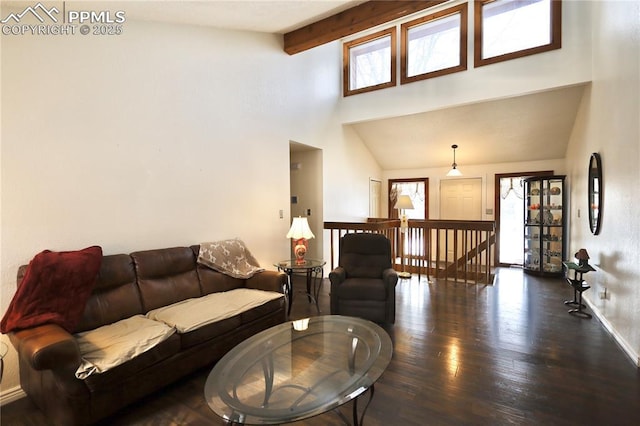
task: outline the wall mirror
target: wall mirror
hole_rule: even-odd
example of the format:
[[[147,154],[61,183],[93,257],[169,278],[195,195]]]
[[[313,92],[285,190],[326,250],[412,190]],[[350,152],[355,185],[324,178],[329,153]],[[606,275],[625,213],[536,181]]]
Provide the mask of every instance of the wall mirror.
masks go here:
[[[592,234],[597,235],[600,230],[602,211],[602,188],[603,184],[602,177],[602,168],[600,155],[597,153],[593,153],[590,158],[589,164],[588,181],[589,223]]]

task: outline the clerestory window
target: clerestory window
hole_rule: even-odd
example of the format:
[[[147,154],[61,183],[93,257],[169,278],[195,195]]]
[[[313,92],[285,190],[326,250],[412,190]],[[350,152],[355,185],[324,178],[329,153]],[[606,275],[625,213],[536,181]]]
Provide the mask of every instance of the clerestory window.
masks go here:
[[[476,67],[561,48],[561,0],[482,0],[475,2],[474,24],[475,23],[474,63]]]
[[[390,87],[396,85],[396,28],[394,27],[345,43],[343,49],[343,82],[344,96]]]
[[[401,84],[461,71],[467,70],[467,3],[404,23],[401,27]]]

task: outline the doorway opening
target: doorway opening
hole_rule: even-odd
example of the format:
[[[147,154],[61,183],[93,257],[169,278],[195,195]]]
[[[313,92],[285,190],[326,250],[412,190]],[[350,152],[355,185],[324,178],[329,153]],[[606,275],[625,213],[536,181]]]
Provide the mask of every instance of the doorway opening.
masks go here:
[[[553,175],[553,171],[544,171],[540,172],[495,174],[495,200],[496,222],[496,236],[495,265],[505,267],[522,266],[524,254],[524,226],[525,214],[524,191],[524,179],[528,177]]]
[[[501,250],[500,252],[499,263],[509,265],[523,265],[524,240],[523,227],[525,215],[524,212],[524,188],[523,177],[506,177],[500,179],[500,216],[501,218],[499,238]]]
[[[316,237],[309,245],[307,256],[311,259],[323,259],[323,199],[322,178],[323,163],[322,150],[296,142],[290,140],[289,145],[290,168],[289,172],[290,184],[290,220],[297,216],[306,217],[310,228]]]

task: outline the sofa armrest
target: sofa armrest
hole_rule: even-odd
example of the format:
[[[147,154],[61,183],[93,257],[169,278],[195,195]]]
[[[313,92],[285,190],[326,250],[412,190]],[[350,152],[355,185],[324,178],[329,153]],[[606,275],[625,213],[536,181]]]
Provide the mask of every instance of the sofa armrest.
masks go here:
[[[284,293],[284,289],[287,284],[287,276],[284,272],[278,271],[265,270],[254,275],[246,280],[246,287],[249,288]]]
[[[34,370],[40,370],[70,368],[76,368],[80,365],[81,357],[78,345],[74,337],[60,326],[53,324],[46,324],[40,326],[9,333],[9,337],[13,345],[16,349],[20,357],[30,365]]]
[[[343,282],[346,278],[346,271],[343,267],[339,266],[332,270],[329,274],[329,278],[332,285],[337,285]]]

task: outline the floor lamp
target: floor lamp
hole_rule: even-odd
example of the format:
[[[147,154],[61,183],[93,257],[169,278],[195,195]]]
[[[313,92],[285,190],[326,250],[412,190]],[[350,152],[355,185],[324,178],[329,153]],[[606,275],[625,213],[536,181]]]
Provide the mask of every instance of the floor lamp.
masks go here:
[[[408,227],[408,221],[405,212],[405,210],[414,208],[413,204],[409,195],[400,195],[394,207],[394,208],[399,210],[400,222],[400,239],[401,255],[402,271],[397,274],[401,278],[410,278],[411,276],[410,272],[405,272],[404,249],[404,240]]]

